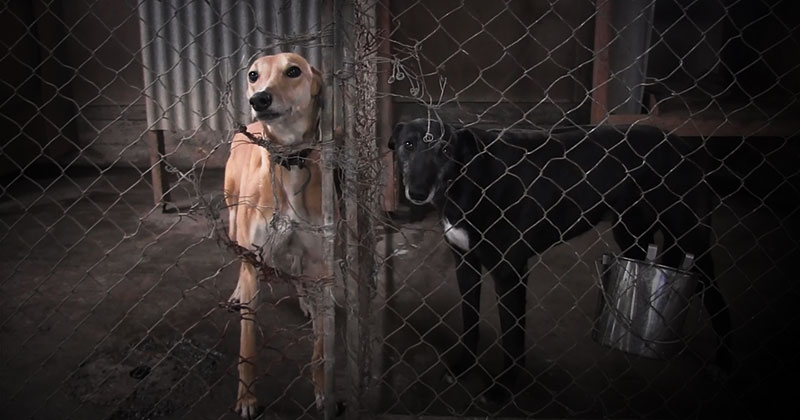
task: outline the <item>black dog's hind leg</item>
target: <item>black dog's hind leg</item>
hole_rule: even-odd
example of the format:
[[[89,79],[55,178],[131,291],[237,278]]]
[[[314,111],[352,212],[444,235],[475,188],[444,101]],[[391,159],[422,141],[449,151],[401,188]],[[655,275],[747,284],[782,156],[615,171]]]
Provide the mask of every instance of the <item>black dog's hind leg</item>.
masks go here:
[[[733,366],[733,358],[731,352],[731,318],[729,309],[725,300],[713,277],[713,263],[710,255],[710,251],[708,251],[698,259],[696,266],[700,274],[701,281],[698,284],[698,293],[701,293],[703,305],[708,313],[713,328],[718,339],[717,348],[715,354],[715,361],[717,366],[726,374],[731,373]]]
[[[491,270],[498,298],[498,305],[502,336],[501,340],[504,356],[504,369],[498,379],[488,391],[486,395],[489,400],[496,402],[506,401],[511,395],[520,372],[524,369],[525,319],[526,307],[527,259],[520,257],[514,262],[510,252],[505,255],[506,259]]]
[[[481,280],[481,267],[478,257],[473,253],[465,253],[453,248],[455,259],[457,280],[462,299],[461,303],[463,332],[460,338],[460,354],[456,363],[449,368],[453,376],[449,373],[445,375],[445,380],[451,383],[455,382],[457,378],[475,365],[479,336],[479,323]]]
[[[695,256],[694,270],[698,275],[697,292],[702,298],[702,303],[709,317],[718,342],[715,354],[716,368],[722,369],[722,373],[730,373],[733,368],[733,360],[731,352],[731,320],[729,308],[720,290],[716,285],[713,260],[711,254],[711,242],[712,232],[708,224],[698,221],[696,225],[677,239],[677,247],[665,246],[664,264],[677,268],[683,259],[686,252],[692,252]],[[665,243],[667,238],[672,242],[670,236],[665,234]],[[716,375],[721,372],[712,372]]]

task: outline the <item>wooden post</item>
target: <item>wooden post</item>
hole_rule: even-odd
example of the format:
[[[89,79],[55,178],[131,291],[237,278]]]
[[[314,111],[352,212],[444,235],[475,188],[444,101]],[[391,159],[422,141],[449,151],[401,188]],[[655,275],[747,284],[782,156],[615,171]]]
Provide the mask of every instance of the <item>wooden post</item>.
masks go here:
[[[164,156],[165,152],[164,135],[164,130],[150,130],[148,133],[148,144],[150,159],[153,197],[155,205],[160,205],[163,213],[167,211],[166,205],[170,201],[169,190],[169,183],[164,173]]]
[[[390,0],[384,0],[376,5],[378,16],[378,34],[380,38],[378,50],[378,55],[381,60],[378,64],[378,84],[377,89],[378,113],[377,117],[378,127],[378,136],[381,141],[380,146],[380,153],[383,153],[383,162],[384,166],[383,179],[385,186],[383,193],[383,211],[394,211],[397,207],[397,181],[395,173],[393,154],[389,151],[387,145],[393,129],[393,106],[389,78],[392,71],[392,63],[390,62],[392,54],[390,37],[391,29]]]
[[[593,77],[592,84],[592,98],[590,120],[591,124],[598,124],[604,121],[608,115],[608,108],[609,78],[610,74],[609,51],[612,34],[611,31],[611,24],[612,0],[596,0],[594,47]]]

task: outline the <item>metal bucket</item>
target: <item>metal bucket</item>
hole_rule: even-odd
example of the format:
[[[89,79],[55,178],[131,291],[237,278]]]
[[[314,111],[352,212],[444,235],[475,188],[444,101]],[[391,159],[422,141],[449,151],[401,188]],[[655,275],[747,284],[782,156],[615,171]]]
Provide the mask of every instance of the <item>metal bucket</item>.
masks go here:
[[[656,264],[657,247],[650,244],[646,261],[615,257],[605,254],[597,263],[600,291],[593,336],[598,343],[630,353],[650,358],[667,359],[677,354],[683,348],[682,331],[691,300],[696,290],[696,277],[689,271],[694,261],[693,254],[687,254],[679,269]]]

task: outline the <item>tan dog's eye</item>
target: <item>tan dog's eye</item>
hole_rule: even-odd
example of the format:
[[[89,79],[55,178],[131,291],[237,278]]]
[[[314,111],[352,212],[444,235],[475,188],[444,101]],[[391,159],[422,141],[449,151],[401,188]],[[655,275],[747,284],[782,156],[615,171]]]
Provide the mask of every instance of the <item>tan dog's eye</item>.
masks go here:
[[[259,77],[259,76],[258,72],[254,71],[250,71],[248,74],[248,78],[251,83],[256,82]]]
[[[295,78],[299,77],[302,73],[301,69],[300,68],[296,66],[291,66],[286,72],[286,76],[290,78]]]

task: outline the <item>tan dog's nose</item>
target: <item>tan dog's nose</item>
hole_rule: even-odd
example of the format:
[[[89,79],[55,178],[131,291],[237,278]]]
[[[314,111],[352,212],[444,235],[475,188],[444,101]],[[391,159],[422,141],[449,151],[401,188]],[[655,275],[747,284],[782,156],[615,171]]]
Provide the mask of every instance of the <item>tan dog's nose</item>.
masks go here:
[[[254,111],[259,112],[265,111],[269,108],[272,103],[272,95],[267,92],[258,92],[253,95],[249,100],[249,104],[250,103]]]

